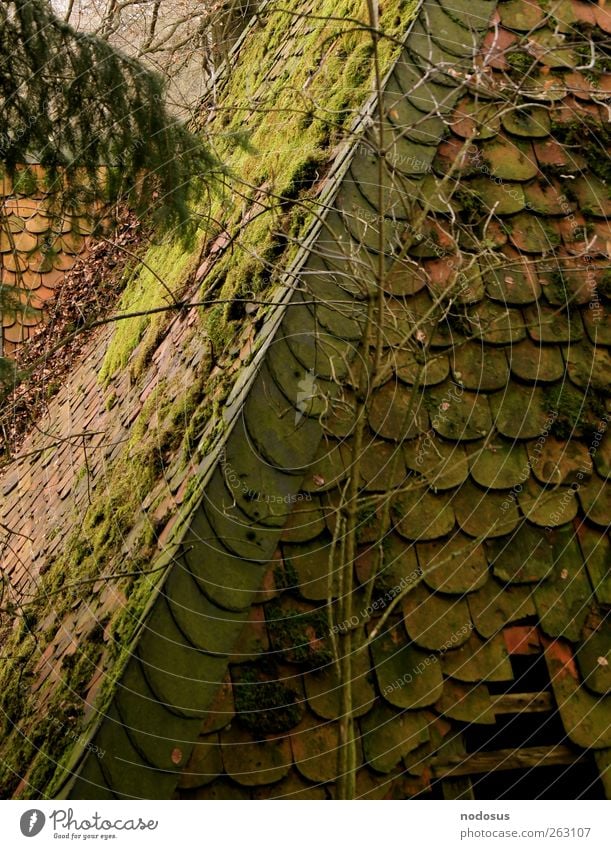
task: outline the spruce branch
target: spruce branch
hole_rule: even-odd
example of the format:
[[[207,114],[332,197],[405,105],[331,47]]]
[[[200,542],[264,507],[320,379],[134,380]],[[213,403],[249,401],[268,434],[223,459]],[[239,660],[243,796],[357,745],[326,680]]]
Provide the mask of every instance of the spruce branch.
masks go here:
[[[153,206],[164,226],[187,225],[189,200],[197,191],[198,178],[209,181],[219,164],[202,137],[191,132],[184,123],[170,114],[165,105],[162,77],[110,46],[104,39],[76,31],[54,14],[47,0],[10,0],[0,5],[0,110],[5,118],[0,136],[0,161],[8,177],[15,178],[26,161],[43,165],[47,189],[60,190],[64,207],[87,195],[106,203],[121,199],[140,212]]]

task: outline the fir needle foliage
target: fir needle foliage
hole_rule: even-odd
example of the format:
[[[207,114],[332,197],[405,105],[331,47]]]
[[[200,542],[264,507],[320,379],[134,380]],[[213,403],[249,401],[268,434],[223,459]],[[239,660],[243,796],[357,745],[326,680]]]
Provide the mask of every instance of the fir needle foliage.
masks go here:
[[[81,207],[88,197],[109,202],[121,198],[140,211],[151,207],[167,227],[188,222],[188,201],[198,182],[194,177],[209,179],[217,164],[203,139],[190,132],[185,123],[174,118],[165,108],[162,78],[99,38],[76,31],[55,16],[47,0],[9,0],[0,4],[0,161],[10,178],[24,162],[38,162],[45,167],[46,178],[56,191],[61,186],[64,206],[75,202],[75,194]]]
[[[21,302],[21,291],[16,287],[0,282],[0,316],[3,314],[11,314],[30,315],[36,310]],[[0,401],[2,401],[7,393],[15,386],[19,378],[18,372],[15,363],[10,359],[0,356]]]

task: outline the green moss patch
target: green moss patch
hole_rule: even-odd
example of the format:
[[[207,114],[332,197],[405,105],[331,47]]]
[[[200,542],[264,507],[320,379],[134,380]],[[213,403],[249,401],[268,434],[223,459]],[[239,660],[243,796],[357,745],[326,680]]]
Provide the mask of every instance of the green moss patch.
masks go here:
[[[131,273],[117,309],[117,313],[141,313],[171,304],[173,300],[182,289],[200,254],[201,245],[186,247],[182,242],[154,245],[144,254],[143,261]],[[142,315],[136,318],[118,321],[116,330],[106,353],[100,376],[101,381],[107,381],[119,370],[125,367],[139,343],[140,347],[133,369],[136,376],[142,372],[150,354],[157,346],[162,331],[173,313],[169,312],[152,315]]]
[[[373,88],[373,49],[371,35],[357,21],[367,22],[366,4],[359,0],[348,0],[340,6],[327,0],[291,10],[272,9],[262,15],[263,26],[256,26],[245,41],[234,68],[219,93],[215,117],[204,126],[226,171],[219,179],[216,194],[202,191],[202,205],[192,211],[201,229],[199,241],[192,249],[185,248],[183,241],[151,247],[143,259],[156,275],[143,266],[128,281],[118,312],[141,312],[165,305],[185,285],[204,244],[211,244],[223,230],[232,237],[231,249],[224,251],[202,283],[204,292],[212,288],[224,303],[207,310],[204,323],[218,353],[236,336],[236,326],[244,317],[244,300],[262,298],[297,252],[299,242],[315,216],[316,196],[334,145],[343,139]],[[168,319],[168,314],[140,317],[120,322],[108,350],[101,373],[102,380],[108,380],[132,358],[131,369],[137,375],[141,373]],[[390,0],[381,10],[380,28],[391,37],[380,39],[380,64],[384,70],[400,50],[396,40],[404,34],[417,0]]]
[[[560,439],[569,439],[578,436],[589,438],[594,436],[606,414],[604,400],[592,388],[585,394],[567,383],[549,388],[546,392],[546,399],[549,411],[557,414],[549,431]]]
[[[114,692],[114,686],[129,656],[130,647],[152,593],[164,570],[155,570],[157,528],[142,511],[143,500],[159,489],[163,497],[168,487],[162,482],[165,470],[183,456],[183,443],[189,439],[189,425],[201,406],[207,407],[204,388],[208,376],[205,364],[198,376],[175,398],[163,383],[149,396],[133,426],[128,443],[93,494],[91,504],[59,556],[45,566],[33,596],[6,614],[19,617],[3,645],[3,666],[0,676],[0,791],[3,798],[15,793],[23,776],[27,779],[17,793],[22,797],[37,797],[57,785],[76,742],[83,739],[87,729],[83,724],[84,699],[96,673],[104,673],[96,704],[102,712]],[[110,586],[117,600],[101,618],[98,613]],[[31,690],[50,663],[53,669],[35,692]],[[85,632],[76,630],[79,616],[92,620]],[[72,649],[66,642],[71,635],[77,640]],[[40,723],[41,711],[45,711],[45,723]],[[38,664],[45,652],[46,662]]]
[[[283,733],[297,726],[305,712],[296,691],[286,686],[279,680],[266,676],[262,670],[252,665],[245,665],[232,670],[234,700],[237,717],[241,725],[257,734],[261,735]]]
[[[233,250],[225,254],[203,284],[206,289],[215,284],[222,298],[231,301],[258,297],[278,280],[279,272],[287,267],[316,212],[316,194],[332,149],[346,134],[373,88],[373,51],[371,35],[353,20],[366,21],[366,3],[356,0],[340,4],[328,1],[301,7],[294,13],[272,9],[266,19],[264,33],[254,33],[246,43],[220,101],[220,113],[228,141],[219,151],[220,159],[228,164],[231,177],[224,195],[213,203],[212,220],[224,221],[227,231],[236,235]],[[382,6],[380,27],[392,37],[380,39],[380,63],[386,69],[400,48],[393,39],[402,37],[417,3],[413,0],[392,0]],[[234,323],[243,316],[235,304],[229,303],[208,311],[207,328],[217,348],[227,344],[235,334]],[[230,144],[237,132],[249,135],[250,149],[231,150]],[[285,62],[277,77],[271,81],[268,70],[276,61]],[[297,59],[293,55],[296,43],[304,53]],[[315,17],[300,22],[298,16],[310,13]]]
[[[605,183],[611,182],[611,164],[609,160],[608,151],[611,144],[611,131],[608,124],[598,121],[588,116],[566,123],[552,123],[552,131],[554,138],[571,151],[575,151],[584,157],[590,170]]]
[[[331,661],[331,654],[327,644],[329,630],[326,609],[322,608],[307,610],[293,610],[279,603],[271,603],[265,608],[269,635],[273,648],[283,660],[312,669],[324,666]]]

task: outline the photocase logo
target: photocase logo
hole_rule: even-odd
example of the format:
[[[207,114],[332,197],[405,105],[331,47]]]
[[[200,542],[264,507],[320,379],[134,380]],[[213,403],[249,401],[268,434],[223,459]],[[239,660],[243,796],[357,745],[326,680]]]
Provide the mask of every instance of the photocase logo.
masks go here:
[[[298,383],[298,391],[296,399],[296,404],[297,410],[295,414],[295,425],[297,426],[303,417],[307,412],[309,404],[316,396],[318,389],[314,373],[311,369]]]
[[[35,809],[30,809],[23,813],[20,820],[20,828],[23,835],[29,837],[37,836],[43,829],[45,822],[45,815],[41,810]]]

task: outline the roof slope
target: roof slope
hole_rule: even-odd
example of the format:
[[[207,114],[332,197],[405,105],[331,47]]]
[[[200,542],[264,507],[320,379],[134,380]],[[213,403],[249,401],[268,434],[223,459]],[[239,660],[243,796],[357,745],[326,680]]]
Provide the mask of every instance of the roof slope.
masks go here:
[[[260,15],[241,43],[242,64],[221,87],[208,127],[231,174],[221,191],[203,199],[202,236],[194,246],[179,241],[152,246],[129,277],[118,315],[151,311],[94,334],[82,362],[50,401],[48,415],[31,434],[17,457],[3,470],[3,633],[1,781],[3,795],[52,795],[57,792],[74,749],[77,758],[113,693],[142,619],[173,554],[172,540],[179,538],[198,503],[211,459],[217,459],[240,407],[239,399],[257,372],[260,350],[278,322],[277,313],[290,293],[291,267],[307,254],[300,246],[316,222],[314,212],[335,185],[334,173],[343,166],[346,140],[370,89],[369,35],[352,24],[360,3],[347,1],[335,19],[303,17],[309,7]],[[293,143],[298,129],[301,147],[289,146],[261,155],[264,138],[258,109]],[[209,292],[220,295],[221,308],[173,312],[171,298],[196,299]],[[411,2],[388,3],[383,25],[396,34],[403,31]],[[309,88],[302,109],[296,109],[286,79]],[[333,100],[333,108],[318,116],[315,109],[322,91]],[[244,319],[245,294],[260,299]],[[386,64],[398,46],[389,40],[383,56]],[[174,745],[164,761],[174,770],[181,764],[171,759]],[[343,51],[341,74],[332,48]],[[178,735],[186,754],[190,734]],[[256,284],[251,271],[257,256],[259,273]],[[250,146],[235,142],[250,132]],[[168,786],[158,782],[156,792],[164,794]],[[270,268],[271,256],[281,271]]]
[[[364,492],[391,502],[392,530],[383,538],[384,567],[369,601],[365,592],[379,538],[376,510],[363,512],[354,608],[379,618],[399,589],[410,589],[359,664],[357,694],[362,761],[358,794],[407,796],[421,793],[466,722],[490,723],[498,708],[497,691],[515,675],[508,656],[543,646],[564,728],[576,746],[611,749],[605,682],[609,596],[602,483],[607,474],[603,370],[606,363],[603,258],[609,236],[604,175],[599,172],[603,85],[574,79],[566,72],[566,44],[554,45],[543,13],[525,22],[515,1],[499,5],[501,24],[484,33],[495,3],[427,0],[385,89],[390,168],[396,177],[380,195],[379,163],[366,134],[349,158],[341,155],[318,197],[326,220],[295,246],[280,306],[260,325],[245,323],[232,372],[238,381],[221,381],[188,318],[175,319],[136,386],[119,372],[114,386],[122,416],[108,400],[109,422],[140,464],[173,457],[160,484],[155,473],[141,481],[145,510],[159,521],[157,572],[130,584],[125,619],[113,622],[109,657],[106,612],[119,604],[113,584],[97,583],[85,606],[77,602],[39,660],[33,693],[67,668],[91,707],[83,720],[52,712],[76,741],[65,749],[67,772],[29,774],[19,791],[85,798],[170,796],[182,769],[181,795],[204,797],[334,796],[338,712],[326,607],[330,545],[352,456],[350,366],[359,352],[366,305],[354,283],[384,248],[384,358],[389,378],[369,396],[366,447],[360,462]],[[169,434],[193,415],[194,401],[177,387],[191,380],[208,405],[218,395],[198,461],[178,463]],[[125,548],[138,555],[134,570],[148,566],[141,536],[150,520],[130,526]],[[586,4],[574,3],[557,15],[574,34]],[[127,490],[109,477],[110,513],[119,511]],[[89,516],[86,534],[109,534],[108,515]],[[576,154],[574,133],[592,126],[591,147]],[[474,76],[471,57],[482,39],[486,67]],[[227,292],[241,292],[230,270],[218,277]],[[433,210],[419,226],[415,194]],[[511,87],[527,72],[528,97]],[[562,197],[561,174],[576,178]],[[45,738],[38,761],[48,760],[49,744]],[[457,294],[454,278],[457,268],[465,273]],[[537,107],[552,105],[552,123]],[[449,120],[452,133],[439,144]]]
[[[392,160],[407,180],[395,186],[386,232],[411,231],[415,267],[389,266],[385,293],[387,381],[372,392],[360,469],[363,494],[372,497],[360,518],[353,624],[377,628],[394,598],[403,597],[371,646],[354,661],[354,700],[359,739],[357,796],[372,798],[427,796],[435,779],[465,774],[464,731],[478,725],[499,750],[513,734],[520,745],[520,710],[530,704],[536,724],[556,742],[551,761],[569,768],[581,748],[593,750],[607,788],[611,730],[608,675],[610,642],[608,459],[608,185],[601,167],[607,149],[608,75],[585,78],[572,70],[583,23],[600,45],[609,21],[583,2],[545,10],[510,1],[499,6],[480,53],[481,70],[456,107],[442,145],[421,124],[452,78],[439,72],[422,85],[430,59],[440,69],[438,24],[419,51],[414,30],[388,87],[388,120],[405,133]],[[330,555],[347,479],[355,472],[353,398],[347,389],[326,423],[326,435],[311,466],[268,573],[265,599],[251,608],[249,622],[233,652],[229,681],[207,721],[178,787],[180,798],[332,798],[336,795],[339,693],[328,614]],[[379,212],[375,159],[360,147],[340,190],[334,224],[354,250],[364,242],[375,256]],[[268,353],[270,396],[311,363],[305,343],[314,333],[314,318],[292,314]],[[303,280],[309,294],[331,293],[331,279],[351,279],[335,238],[316,245]],[[412,220],[397,222],[403,202],[424,170],[421,191],[434,210],[416,233]],[[358,337],[348,318],[325,320],[315,311],[338,347]],[[554,44],[547,13],[562,21],[567,34],[562,50],[544,51],[533,59],[532,44]],[[506,768],[544,763],[542,751],[532,748],[520,759],[506,749]],[[313,397],[326,396],[329,374],[318,361]],[[537,657],[544,659],[548,674],[538,671],[534,689],[524,669]],[[456,12],[457,3],[425,4],[431,16]],[[367,596],[382,536],[383,566]],[[390,498],[392,529],[383,529],[383,505]],[[458,295],[452,283],[458,267],[466,274]],[[451,26],[454,52],[465,37]],[[416,340],[416,319],[428,315]],[[493,763],[481,756],[480,773]],[[449,185],[440,183],[455,164]]]

